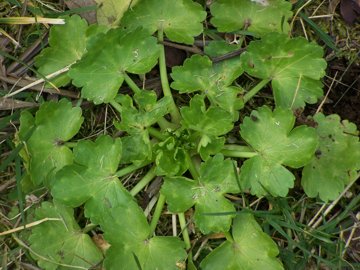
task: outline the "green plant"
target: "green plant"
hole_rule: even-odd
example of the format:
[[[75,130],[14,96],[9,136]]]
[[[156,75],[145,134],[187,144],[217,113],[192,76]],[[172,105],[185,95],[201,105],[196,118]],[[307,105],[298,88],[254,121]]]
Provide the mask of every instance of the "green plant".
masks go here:
[[[41,73],[47,75],[61,68],[69,67],[68,71],[51,81],[59,86],[71,83],[81,89],[81,97],[96,104],[109,104],[119,113],[120,121],[114,121],[115,127],[125,135],[115,139],[108,135],[99,136],[95,141],[85,140],[69,142],[78,132],[83,121],[81,108],[64,99],[57,102],[44,102],[34,116],[28,110],[21,114],[17,143],[26,145],[21,152],[27,174],[22,183],[28,190],[43,185],[50,190],[54,202],[44,202],[36,212],[37,219],[53,218],[35,227],[29,240],[32,255],[43,269],[90,269],[103,261],[107,269],[162,269],[195,269],[186,223],[185,212],[195,205],[193,217],[196,227],[202,234],[221,233],[228,239],[207,255],[198,266],[205,269],[245,269],[283,269],[282,262],[277,257],[279,251],[274,241],[264,233],[249,209],[238,206],[226,196],[231,193],[236,195],[249,192],[255,196],[285,197],[294,186],[295,174],[287,168],[298,169],[303,168],[302,186],[309,197],[319,196],[324,201],[336,199],[346,184],[354,180],[360,165],[360,146],[356,126],[334,115],[326,116],[320,113],[312,117],[313,126],[294,126],[296,119],[293,112],[315,103],[323,95],[321,79],[324,75],[326,66],[321,47],[300,37],[288,38],[291,4],[282,0],[254,1],[242,1],[220,0],[211,5],[212,23],[218,30],[235,32],[243,37],[236,46],[222,41],[212,41],[205,48],[206,55],[193,55],[180,66],[174,67],[170,75],[173,81],[170,86],[165,61],[164,36],[176,43],[193,44],[195,36],[202,34],[219,38],[220,34],[210,28],[204,31],[202,23],[207,15],[202,6],[190,0],[150,1],[139,2],[125,13],[117,27],[89,25],[77,16],[65,17],[65,26],[52,26],[50,34],[50,46],[42,51],[35,63]],[[158,175],[164,179],[150,225],[134,197]],[[170,212],[178,214],[183,240],[175,236],[157,236],[154,232],[166,202]],[[273,90],[275,110],[266,105],[259,107],[246,117],[241,109],[270,82]],[[163,93],[159,96],[153,91],[139,88],[132,78],[150,72],[158,63]],[[141,168],[150,169],[129,192],[123,187],[120,178]],[[96,228],[101,230],[110,247],[104,254],[90,240],[87,232]],[[249,40],[246,35],[254,37],[241,56],[218,62],[211,61],[213,57],[239,49]],[[249,76],[260,79],[252,89],[245,90],[235,82],[244,72]],[[84,216],[90,224],[81,229],[74,217],[74,209],[81,207],[84,211]],[[189,101],[180,105],[170,88],[186,95]],[[133,93],[129,95],[118,92],[125,81]],[[241,119],[240,133],[233,134],[234,124]],[[258,11],[265,15],[263,20],[254,20]],[[229,143],[229,134],[236,137],[235,143]],[[42,248],[47,241],[52,243],[49,249]],[[242,19],[243,24],[234,19],[235,15]]]

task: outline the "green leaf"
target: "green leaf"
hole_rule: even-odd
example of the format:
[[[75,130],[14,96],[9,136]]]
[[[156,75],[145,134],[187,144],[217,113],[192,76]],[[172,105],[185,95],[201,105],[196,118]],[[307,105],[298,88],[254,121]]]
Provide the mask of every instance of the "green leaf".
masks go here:
[[[138,1],[139,0],[124,0],[120,1],[114,0],[95,0],[95,1],[98,5],[99,6],[96,13],[96,16],[98,24],[103,25],[108,25],[114,27],[116,27],[126,11],[127,10],[135,5]]]
[[[88,27],[86,21],[77,15],[66,17],[64,25],[57,25],[50,28],[49,43],[50,47],[43,49],[39,55],[35,59],[35,64],[41,74],[48,75],[74,63],[82,57],[86,49],[86,31]],[[56,86],[63,86],[71,82],[67,72],[58,76],[51,80]]]
[[[256,0],[252,1],[246,0],[217,0],[210,7],[211,13],[213,17],[210,22],[221,32],[232,32],[242,30],[253,32],[255,35],[260,36],[272,32],[288,33],[290,29],[289,24],[286,22],[291,18],[292,14],[291,10],[292,6],[290,2],[282,0]]]
[[[311,162],[304,167],[302,174],[302,185],[306,193],[310,197],[315,197],[318,195],[322,201],[335,200],[344,189],[345,185],[352,181],[357,172],[360,168],[360,151],[359,132],[356,125],[346,120],[342,121],[339,116],[334,114],[325,117],[322,113],[318,113],[313,117],[317,124],[316,129],[318,135],[320,139],[320,144]]]
[[[28,154],[30,159],[29,161],[28,172],[34,184],[39,185],[43,183],[50,184],[49,181],[54,174],[65,165],[71,164],[73,160],[73,156],[71,151],[64,143],[69,140],[78,132],[83,121],[83,117],[81,117],[81,109],[78,107],[72,107],[71,102],[63,99],[58,102],[47,102],[41,105],[40,108],[36,114],[34,123],[35,129],[32,135],[26,143]]]
[[[148,160],[152,160],[152,148],[148,132],[146,130],[138,133],[133,132],[131,135],[125,136],[121,138],[122,142],[123,153],[121,160],[121,164],[127,164],[129,163],[140,164]]]
[[[175,237],[166,237],[156,236],[140,242],[130,242],[126,245],[118,244],[119,243],[113,244],[106,254],[105,263],[105,267],[110,270],[112,269],[116,270],[120,264],[123,269],[141,269],[145,270],[160,269],[169,269],[178,270],[180,265],[183,265],[187,255],[184,249],[184,243],[179,239]],[[166,256],[164,256],[164,251],[166,251]],[[138,260],[139,266],[136,261],[136,260]]]
[[[141,74],[149,72],[157,62],[160,47],[157,43],[156,38],[149,36],[147,32],[141,29],[131,32],[124,31],[120,29],[113,29],[104,34],[98,35],[89,46],[87,54],[83,56],[81,60],[70,68],[69,75],[73,80],[73,84],[78,87],[82,87],[82,97],[92,101],[96,104],[111,102],[115,97],[124,80],[124,73],[127,72],[137,74]]]
[[[293,129],[295,118],[289,109],[276,108],[273,112],[267,107],[263,106],[257,110],[253,111],[250,117],[246,117],[240,127],[240,133],[242,138],[259,154],[245,161],[240,172],[240,178],[243,189],[250,189],[252,194],[259,196],[265,195],[269,193],[274,196],[286,196],[289,188],[293,188],[295,176],[282,165],[294,168],[298,168],[307,164],[311,159],[316,149],[318,142],[316,131],[312,128],[304,126],[300,126]]]
[[[235,111],[241,109],[243,106],[243,102],[238,96],[242,91],[241,89],[230,86],[235,79],[240,76],[243,72],[241,65],[240,58],[236,58],[229,61],[224,61],[221,63],[213,65],[211,61],[207,56],[193,55],[192,57],[185,60],[183,66],[173,67],[171,75],[174,81],[171,83],[171,87],[177,90],[181,93],[189,93],[197,91],[202,91],[208,97],[212,104],[217,105],[229,112],[234,116],[237,115]]]
[[[121,122],[117,124],[117,128],[121,130],[129,132],[129,133],[141,131],[150,126],[154,124],[158,121],[165,115],[169,112],[169,108],[171,101],[169,97],[164,97],[158,101],[154,100],[152,94],[148,95],[147,91],[141,91],[141,93],[137,93],[134,99],[140,104],[139,109],[135,108],[131,97],[127,95],[118,95],[115,100],[121,104]]]
[[[46,221],[36,226],[32,229],[32,233],[29,239],[33,257],[37,260],[40,267],[48,270],[78,268],[91,268],[98,264],[102,259],[102,253],[96,246],[88,235],[81,232],[79,225],[75,222],[73,210],[58,203],[43,202],[40,208],[35,211],[36,219],[41,220],[48,218],[57,219]]]
[[[194,40],[193,36],[197,36],[202,33],[203,29],[202,22],[206,17],[206,13],[200,5],[190,0],[169,0],[160,2],[156,0],[147,0],[145,1],[141,1],[133,8],[128,10],[121,21],[121,26],[128,29],[135,29],[138,27],[143,27],[151,34],[155,33],[158,30],[163,29],[164,33],[166,34],[167,38],[175,42],[189,44],[193,44]]]
[[[271,79],[276,106],[281,107],[295,109],[304,107],[305,103],[314,104],[323,95],[321,79],[325,74],[326,62],[322,57],[323,51],[321,47],[314,43],[310,43],[305,39],[301,37],[291,39],[284,35],[276,33],[272,33],[265,36],[259,41],[254,41],[250,43],[246,52],[241,55],[241,59],[245,70],[249,75],[262,79]]]
[[[273,270],[277,270],[284,269],[280,261],[276,257],[279,253],[277,246],[271,238],[266,234],[262,230],[254,218],[250,213],[240,213],[234,220],[233,228],[232,229],[233,241],[228,240],[226,241],[210,253],[200,264],[201,269],[206,270],[214,270],[218,269],[231,270],[235,269],[240,270],[249,270],[247,269],[258,270],[266,269]]]
[[[231,221],[234,216],[235,208],[229,200],[225,199],[223,195],[227,193],[234,193],[239,192],[239,190],[233,168],[233,164],[231,160],[224,160],[223,156],[219,154],[211,158],[201,165],[200,172],[200,176],[198,180],[193,180],[182,177],[167,177],[160,191],[165,195],[169,210],[173,212],[183,212],[187,210],[195,204],[195,210],[194,219],[196,224],[204,234],[212,232],[225,232],[230,229]],[[221,213],[227,213],[225,216]]]

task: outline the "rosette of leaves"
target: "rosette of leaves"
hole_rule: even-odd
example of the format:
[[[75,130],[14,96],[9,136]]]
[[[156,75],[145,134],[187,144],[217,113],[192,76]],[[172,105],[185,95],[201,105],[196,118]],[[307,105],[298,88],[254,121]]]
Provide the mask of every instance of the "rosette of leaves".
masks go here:
[[[62,205],[56,202],[52,203],[48,202],[43,202],[40,208],[36,209],[35,215],[38,220],[49,219],[44,222],[36,226],[32,229],[32,233],[29,239],[31,247],[32,256],[38,261],[38,265],[43,269],[49,270],[78,268],[87,269],[94,267],[102,261],[103,257],[101,252],[88,235],[82,232],[74,217],[73,209]]]
[[[289,188],[293,188],[295,177],[285,166],[292,168],[299,168],[307,164],[312,158],[318,144],[318,138],[314,129],[306,126],[300,126],[293,129],[295,120],[291,110],[287,109],[277,108],[272,112],[266,105],[256,110],[252,111],[250,117],[245,117],[243,122],[240,126],[240,131],[241,137],[259,154],[243,162],[240,172],[240,181],[243,189],[250,189],[251,193],[260,196],[268,194],[274,196],[286,196]]]
[[[214,270],[218,269],[231,270],[233,269],[244,270],[250,269],[257,270],[267,269],[272,270],[279,270],[283,269],[281,262],[275,257],[279,254],[279,250],[273,240],[264,232],[251,214],[242,212],[243,213],[238,214],[234,220],[232,228],[232,235],[233,239],[229,239],[211,252],[200,264],[201,269],[206,270]]]
[[[204,92],[213,105],[217,105],[232,114],[234,119],[237,119],[237,111],[243,107],[243,102],[238,96],[242,93],[242,89],[232,86],[231,85],[236,78],[240,76],[243,72],[239,58],[228,64],[223,64],[213,65],[212,61],[207,56],[193,55],[192,57],[185,60],[183,66],[173,67],[171,75],[174,81],[170,84],[172,88],[177,90],[181,93],[189,93],[199,91]]]
[[[73,159],[72,151],[66,146],[66,142],[76,135],[80,128],[83,120],[81,108],[72,106],[71,102],[63,99],[58,102],[46,102],[41,105],[34,118],[29,112],[24,111],[20,119],[20,129],[19,138],[22,142],[25,138],[25,129],[35,128],[29,139],[25,142],[26,146],[26,150],[22,152],[22,157],[26,159],[28,173],[32,182],[36,186],[43,184],[51,184],[50,180],[55,173],[64,166],[72,163]]]
[[[85,216],[90,218],[93,223],[99,224],[104,233],[105,238],[111,246],[105,255],[105,269],[118,269],[119,264],[128,269],[135,269],[140,265],[141,269],[154,269],[154,265],[163,269],[176,269],[176,264],[185,260],[186,254],[184,247],[184,243],[175,237],[149,237],[150,229],[145,216],[142,211],[128,191],[124,188],[115,174],[122,155],[121,139],[113,139],[108,136],[101,136],[95,142],[81,141],[74,149],[74,164],[65,167],[56,174],[56,180],[52,190],[53,197],[67,206],[76,207],[85,204]],[[172,250],[172,256],[165,260],[162,255],[165,247]]]
[[[155,91],[149,91],[143,90],[134,94],[134,99],[138,105],[137,108],[134,106],[132,98],[127,95],[118,95],[115,99],[120,105],[121,122],[113,122],[116,128],[122,131],[126,131],[128,135],[122,137],[124,155],[123,153],[121,163],[141,163],[147,160],[152,160],[152,148],[147,128],[153,125],[169,112],[169,106],[171,101],[168,97],[164,97],[158,101]]]
[[[302,185],[306,193],[310,197],[315,197],[318,195],[322,201],[335,200],[344,189],[345,185],[353,181],[360,167],[360,151],[359,132],[356,125],[346,120],[340,122],[340,117],[334,114],[325,117],[321,112],[314,116],[314,119],[317,124],[316,131],[320,139],[319,145],[310,163],[304,167],[302,174]]]
[[[201,164],[199,175],[199,179],[194,180],[184,177],[166,177],[160,192],[165,195],[169,210],[175,213],[179,213],[184,212],[195,204],[195,212],[194,217],[195,223],[201,231],[205,234],[212,232],[224,232],[228,231],[231,225],[232,218],[234,217],[235,207],[229,200],[224,198],[224,194],[229,193],[236,193],[240,190],[237,182],[237,178],[235,174],[233,162],[229,159],[225,160],[221,154],[218,154]]]
[[[221,32],[233,32],[241,30],[248,31],[252,34],[257,36],[261,36],[271,32],[287,33],[290,29],[289,25],[287,22],[292,15],[291,10],[292,6],[290,2],[282,0],[217,0],[210,6],[210,10],[213,17],[210,22]]]
[[[40,54],[35,59],[35,65],[40,73],[43,75],[48,75],[73,64],[82,57],[86,50],[87,33],[88,26],[86,21],[77,15],[66,17],[64,25],[58,25],[51,27],[49,37],[49,47],[42,50]],[[58,86],[63,86],[69,83],[71,79],[66,72],[50,80],[51,82]]]
[[[225,137],[219,137],[226,134],[233,129],[233,118],[230,113],[218,107],[211,106],[207,109],[204,100],[204,96],[196,95],[190,100],[190,106],[181,108],[182,122],[183,127],[196,132],[196,137],[200,138],[196,141],[197,145],[197,151],[205,161],[210,156],[208,155],[219,153],[225,142]]]
[[[147,31],[141,29],[137,29],[131,32],[119,29],[111,29],[105,34],[98,34],[89,44],[87,48],[87,53],[83,56],[81,60],[70,68],[69,75],[73,80],[73,84],[78,87],[82,87],[82,97],[92,101],[96,104],[112,102],[123,82],[127,77],[127,73],[142,74],[149,72],[157,62],[160,45],[157,44],[157,39],[148,35]]]
[[[321,78],[325,75],[326,61],[322,58],[323,52],[322,48],[318,45],[314,43],[310,43],[305,39],[301,37],[289,39],[286,34],[272,33],[264,36],[261,40],[251,42],[246,51],[241,56],[244,69],[249,75],[265,80],[271,80],[275,102],[277,107],[291,108],[293,110],[304,107],[306,103],[313,104],[323,95]]]
[[[193,44],[194,40],[194,36],[201,34],[203,30],[202,21],[206,18],[206,13],[201,6],[201,5],[190,0],[169,0],[165,1],[149,0],[139,1],[135,7],[127,11],[121,21],[121,27],[128,29],[135,29],[139,27],[144,27],[150,35],[159,30],[163,31],[166,34],[167,38],[175,42],[189,44]]]

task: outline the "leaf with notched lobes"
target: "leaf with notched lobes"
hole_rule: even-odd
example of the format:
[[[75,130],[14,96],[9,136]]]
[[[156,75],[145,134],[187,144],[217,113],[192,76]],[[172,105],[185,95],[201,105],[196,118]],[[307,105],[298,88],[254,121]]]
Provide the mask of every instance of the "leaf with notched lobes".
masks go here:
[[[71,102],[63,99],[58,102],[47,102],[42,104],[36,114],[35,119],[31,119],[31,116],[25,112],[22,114],[20,130],[19,136],[22,141],[25,135],[23,131],[22,125],[29,126],[29,120],[34,126],[34,130],[31,136],[26,142],[28,159],[28,172],[34,185],[37,186],[41,184],[51,185],[50,181],[55,173],[64,166],[72,163],[73,157],[71,150],[64,143],[71,139],[79,130],[83,120],[81,108],[72,106]],[[26,153],[22,152],[23,156]]]
[[[218,232],[224,232],[230,229],[231,221],[234,216],[231,212],[235,211],[234,205],[228,200],[224,198],[224,193],[238,193],[239,189],[234,172],[233,163],[229,160],[224,160],[223,156],[219,154],[211,158],[201,165],[200,172],[200,176],[198,180],[193,180],[183,177],[167,177],[162,187],[161,192],[166,196],[166,200],[170,211],[178,213],[186,211],[195,204],[195,213],[194,218],[196,224],[203,233]],[[223,216],[219,213],[230,213]]]
[[[302,185],[306,193],[310,197],[315,197],[318,195],[322,201],[335,200],[344,189],[345,185],[352,181],[356,175],[356,171],[360,169],[360,151],[359,132],[355,124],[345,120],[341,121],[340,117],[334,114],[325,117],[322,113],[318,113],[313,117],[317,124],[316,131],[320,139],[320,144],[311,162],[304,167],[302,174]]]
[[[130,32],[119,29],[113,29],[104,34],[100,34],[92,40],[87,49],[88,51],[79,62],[72,66],[69,72],[70,77],[73,79],[73,84],[78,87],[82,87],[82,97],[92,101],[96,104],[111,102],[115,97],[124,80],[124,73],[127,72],[137,74],[143,74],[148,72],[154,67],[157,62],[160,47],[157,43],[157,39],[151,36],[145,31],[140,29]]]
[[[314,129],[306,126],[300,126],[293,129],[295,119],[291,110],[287,109],[277,108],[272,112],[268,107],[264,106],[257,110],[253,111],[250,117],[246,117],[240,127],[240,131],[241,137],[259,154],[245,161],[240,171],[240,181],[243,189],[250,189],[251,193],[261,197],[269,193],[273,196],[286,196],[289,190],[294,184],[295,177],[284,165],[293,168],[298,168],[307,164],[311,159],[316,149],[318,143],[318,139]]]
[[[202,21],[206,18],[206,13],[201,6],[201,5],[190,0],[168,0],[164,1],[152,0],[139,1],[139,2],[135,7],[127,11],[121,21],[121,26],[127,29],[135,29],[139,27],[142,27],[147,30],[150,35],[162,28],[168,39],[180,43],[193,44],[194,40],[194,36],[201,34],[203,30]]]
[[[74,63],[82,57],[86,50],[86,43],[87,39],[86,32],[88,26],[85,20],[82,19],[77,15],[66,17],[64,25],[57,25],[50,28],[49,43],[49,47],[42,50],[40,54],[35,59],[35,65],[40,73],[44,75],[48,75]],[[66,72],[50,80],[57,86],[64,86],[70,82],[70,78]]]
[[[36,209],[35,216],[39,221],[45,218],[54,219],[46,221],[36,226],[32,230],[32,234],[29,239],[31,247],[32,255],[38,262],[39,266],[43,269],[49,270],[78,268],[89,269],[100,263],[103,258],[101,252],[92,241],[89,235],[82,233],[79,226],[75,220],[73,209],[64,206],[56,202],[52,203],[48,202],[43,202],[40,208]]]
[[[287,22],[292,15],[291,8],[292,7],[290,2],[282,0],[217,0],[210,7],[211,13],[213,17],[210,22],[221,32],[232,32],[242,30],[250,31],[256,35],[261,36],[268,33],[273,32],[287,33],[290,29],[289,25]]]
[[[240,56],[245,70],[250,75],[262,79],[268,79],[272,81],[272,85],[275,102],[277,107],[290,108],[293,110],[304,107],[305,103],[314,104],[323,95],[321,79],[325,74],[326,62],[322,57],[323,53],[323,49],[318,45],[314,43],[310,43],[305,39],[301,37],[289,39],[286,35],[276,33],[272,33],[265,36],[260,40],[251,42],[246,51]]]
[[[212,251],[200,264],[201,269],[206,270],[216,270],[218,269],[231,270],[235,269],[240,270],[246,270],[250,269],[255,270],[261,270],[265,269],[274,270],[280,270],[284,269],[280,261],[275,257],[280,253],[275,243],[267,234],[263,232],[261,228],[254,218],[250,213],[239,213],[234,220],[232,229],[233,241],[228,240]]]

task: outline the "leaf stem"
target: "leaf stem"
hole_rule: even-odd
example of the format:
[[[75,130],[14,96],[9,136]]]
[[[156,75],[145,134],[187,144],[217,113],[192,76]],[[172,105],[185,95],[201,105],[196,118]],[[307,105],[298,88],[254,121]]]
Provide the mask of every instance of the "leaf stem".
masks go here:
[[[189,168],[190,173],[195,181],[197,179],[199,178],[199,173],[189,153],[186,150],[186,161]]]
[[[170,114],[174,123],[179,124],[181,119],[181,116],[179,111],[174,101],[169,84],[166,66],[165,53],[165,49],[163,44],[162,44],[164,40],[164,35],[162,25],[158,30],[158,40],[161,45],[160,49],[159,62],[160,75],[161,79],[162,88],[164,96],[167,96],[171,98],[170,110]]]
[[[181,229],[181,230],[185,244],[186,249],[190,249],[191,248],[191,244],[187,228],[186,223],[185,215],[183,211],[182,213],[178,213],[179,221]]]
[[[222,148],[221,153],[225,156],[231,157],[246,158],[250,158],[255,156],[259,154],[250,148],[251,147],[238,145],[232,144],[228,144],[230,145],[224,145],[223,150]]]
[[[149,161],[138,165],[133,164],[121,169],[115,173],[115,176],[119,177],[119,178],[126,175],[143,167],[151,163],[153,161]]]
[[[263,79],[263,80],[258,83],[258,84],[245,94],[243,99],[244,103],[248,102],[251,98],[259,92],[271,79]]]
[[[112,100],[111,102],[110,100],[110,104],[114,107],[114,109],[120,113],[121,115],[122,111],[122,107],[119,103],[114,100]]]
[[[157,122],[161,129],[164,130],[168,129],[172,130],[176,130],[178,127],[178,126],[170,122],[163,117],[159,119],[158,122]]]
[[[137,85],[126,72],[124,72],[121,74],[125,77],[124,78],[125,81],[128,85],[134,92],[135,93],[139,94],[141,91],[141,90]]]
[[[87,225],[82,229],[82,233],[86,234],[87,233],[92,230],[98,226],[99,225],[91,223]]]
[[[142,179],[131,189],[130,193],[133,197],[134,196],[140,192],[147,184],[151,182],[152,179],[156,176],[155,171],[155,167],[152,167]]]
[[[166,135],[157,129],[153,127],[148,127],[147,129],[150,135],[153,137],[162,141],[166,139],[167,137]]]
[[[234,242],[234,240],[232,236],[229,232],[224,232],[224,234],[227,240],[231,242]]]
[[[155,229],[157,225],[159,219],[161,215],[165,202],[166,199],[164,195],[160,193],[160,195],[158,199],[156,207],[154,212],[153,217],[150,224],[150,230],[149,237],[152,237],[155,231]]]

